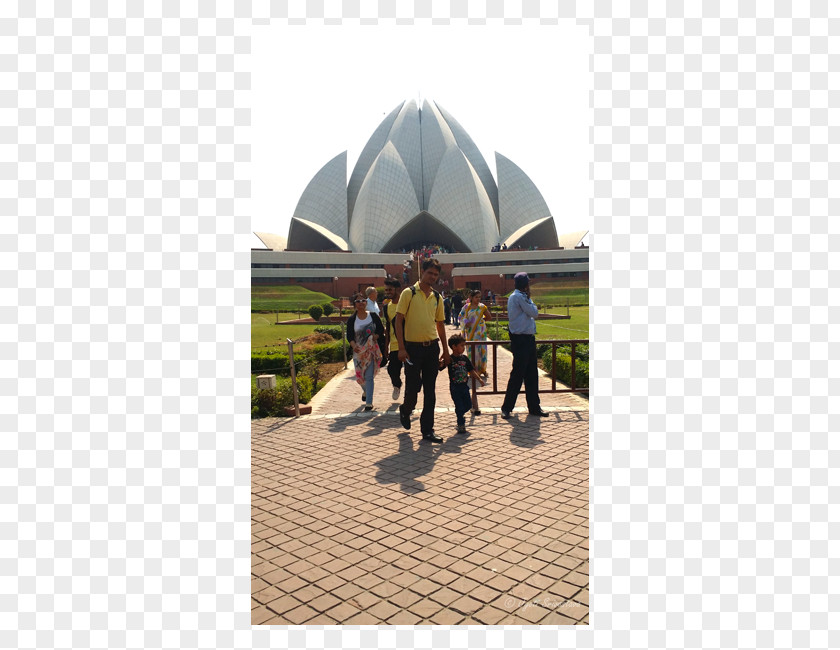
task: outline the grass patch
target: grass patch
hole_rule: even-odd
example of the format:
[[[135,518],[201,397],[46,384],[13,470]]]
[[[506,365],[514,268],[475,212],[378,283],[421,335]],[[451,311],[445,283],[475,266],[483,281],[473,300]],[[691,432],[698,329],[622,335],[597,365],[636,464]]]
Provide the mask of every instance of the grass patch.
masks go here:
[[[275,316],[270,314],[251,313],[251,337],[253,350],[269,347],[287,349],[287,338],[294,340],[314,333],[315,328],[320,326],[313,324],[275,325]],[[296,314],[286,314],[285,317],[291,319],[297,318]],[[284,320],[284,314],[280,313],[280,319]]]
[[[282,285],[280,286],[252,286],[251,290],[252,298],[252,311],[285,312],[295,312],[294,318],[297,318],[297,310],[303,311],[303,317],[307,316],[307,308],[313,304],[322,305],[327,302],[333,302],[333,298],[324,293],[312,291],[304,287],[296,285]]]
[[[588,281],[582,280],[576,281],[540,280],[534,282],[531,286],[531,297],[537,304],[554,305],[565,305],[568,299],[570,306],[589,306],[589,292]]]
[[[537,339],[553,339],[566,340],[589,339],[589,306],[583,307],[569,307],[570,318],[559,320],[537,320]],[[496,325],[495,320],[491,319],[487,322],[488,335],[491,339],[495,338]],[[565,315],[566,311],[565,307],[561,308],[548,309],[548,313],[560,314]],[[499,329],[506,332],[507,326],[507,321],[499,320]]]
[[[537,320],[537,338],[548,339],[589,339],[589,306],[583,307],[570,307],[569,311],[570,319],[556,320]],[[548,309],[549,313],[566,315],[566,308]]]
[[[558,289],[550,289],[543,292],[531,291],[531,297],[537,304],[544,305],[564,305],[568,302],[571,306],[588,306],[589,302],[589,289]]]

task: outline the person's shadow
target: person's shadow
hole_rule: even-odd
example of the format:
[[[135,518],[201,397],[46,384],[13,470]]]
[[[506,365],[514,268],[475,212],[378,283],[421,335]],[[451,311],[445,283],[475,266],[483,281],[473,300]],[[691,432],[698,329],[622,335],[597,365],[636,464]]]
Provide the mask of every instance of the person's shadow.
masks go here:
[[[513,412],[510,420],[504,420],[500,418],[500,422],[506,422],[511,425],[510,436],[510,441],[512,445],[524,448],[533,448],[546,442],[541,439],[540,422],[540,418],[534,417],[529,417],[523,413]]]
[[[369,418],[364,418],[356,417],[355,413],[342,415],[331,419],[327,426],[327,430],[334,433],[338,433],[343,432],[349,428],[354,427],[360,427],[367,423]]]
[[[438,444],[423,440],[419,441],[416,450],[414,446],[414,441],[409,432],[398,434],[399,446],[397,453],[374,463],[379,468],[375,477],[379,484],[399,483],[401,491],[408,494],[414,494],[425,490],[425,485],[418,478],[430,473],[441,454],[460,453],[461,447],[469,441],[469,434],[457,434],[447,439],[444,443]]]

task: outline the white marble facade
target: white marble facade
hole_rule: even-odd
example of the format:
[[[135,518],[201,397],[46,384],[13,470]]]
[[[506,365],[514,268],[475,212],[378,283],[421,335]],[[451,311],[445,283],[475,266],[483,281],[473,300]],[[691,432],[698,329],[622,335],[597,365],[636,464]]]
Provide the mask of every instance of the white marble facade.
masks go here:
[[[557,238],[552,219],[548,232],[546,218],[551,216],[543,197],[530,179],[520,168],[503,156],[496,154],[497,184],[484,157],[462,126],[434,101],[424,100],[421,109],[414,100],[407,100],[396,107],[380,124],[367,142],[347,182],[345,151],[328,162],[307,185],[297,205],[294,226],[289,230],[288,245],[289,249],[306,249],[315,242],[313,228],[302,228],[302,224],[317,224],[317,231],[333,233],[332,242],[343,243],[354,252],[382,252],[384,246],[395,247],[394,235],[401,231],[416,234],[431,216],[457,234],[457,242],[434,242],[458,248],[466,246],[469,252],[483,252],[502,240],[512,247],[516,242],[508,239],[511,235],[530,231],[527,225],[540,223],[540,231],[556,242]]]

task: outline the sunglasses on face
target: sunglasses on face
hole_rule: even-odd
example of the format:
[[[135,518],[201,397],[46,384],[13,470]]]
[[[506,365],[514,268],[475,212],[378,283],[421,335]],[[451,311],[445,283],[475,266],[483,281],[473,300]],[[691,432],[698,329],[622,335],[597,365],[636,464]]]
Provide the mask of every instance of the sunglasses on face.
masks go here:
[[[366,299],[357,299],[353,302],[358,303],[366,303]]]

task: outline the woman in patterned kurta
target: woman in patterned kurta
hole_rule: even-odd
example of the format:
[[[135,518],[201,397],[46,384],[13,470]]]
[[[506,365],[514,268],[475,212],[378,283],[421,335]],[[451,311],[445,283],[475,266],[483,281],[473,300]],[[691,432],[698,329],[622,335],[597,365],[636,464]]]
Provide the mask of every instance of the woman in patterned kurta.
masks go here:
[[[362,399],[365,403],[364,411],[369,411],[373,409],[372,401],[374,386],[374,378],[379,371],[382,352],[380,345],[384,340],[384,328],[379,317],[376,313],[366,311],[367,299],[360,293],[356,293],[353,298],[356,311],[348,318],[346,336],[353,350],[353,358],[357,383],[362,387]]]
[[[490,314],[488,308],[480,302],[481,292],[473,289],[470,293],[469,301],[464,305],[459,316],[460,326],[467,341],[487,341],[486,321]],[[487,377],[487,345],[468,346],[470,360],[478,374]]]

